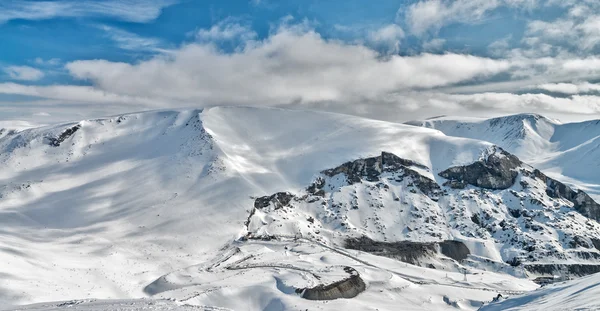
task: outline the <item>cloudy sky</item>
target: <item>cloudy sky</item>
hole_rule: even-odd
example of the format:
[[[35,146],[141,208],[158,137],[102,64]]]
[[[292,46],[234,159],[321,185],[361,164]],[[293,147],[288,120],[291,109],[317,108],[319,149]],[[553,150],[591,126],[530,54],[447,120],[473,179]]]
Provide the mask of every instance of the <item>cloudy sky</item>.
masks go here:
[[[534,112],[564,119],[600,119],[600,0],[377,0],[288,0],[89,0],[65,0],[49,1],[1,0],[0,5],[0,120],[14,119],[40,123],[82,119],[142,110],[220,105],[271,106],[332,111],[360,115],[387,120],[402,121],[445,114],[487,116],[525,112]]]

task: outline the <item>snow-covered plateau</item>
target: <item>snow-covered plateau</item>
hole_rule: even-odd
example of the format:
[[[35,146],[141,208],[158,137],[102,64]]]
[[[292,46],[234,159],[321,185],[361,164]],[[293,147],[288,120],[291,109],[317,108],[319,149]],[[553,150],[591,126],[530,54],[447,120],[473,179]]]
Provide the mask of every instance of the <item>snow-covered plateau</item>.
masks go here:
[[[0,129],[0,310],[476,310],[594,310],[600,308],[595,299],[600,271],[600,188],[600,121],[566,124],[535,115],[519,115],[488,120],[443,118],[399,124],[330,113],[268,108],[217,107],[200,110],[151,111],[58,125]],[[575,280],[541,287],[534,281],[556,277]]]

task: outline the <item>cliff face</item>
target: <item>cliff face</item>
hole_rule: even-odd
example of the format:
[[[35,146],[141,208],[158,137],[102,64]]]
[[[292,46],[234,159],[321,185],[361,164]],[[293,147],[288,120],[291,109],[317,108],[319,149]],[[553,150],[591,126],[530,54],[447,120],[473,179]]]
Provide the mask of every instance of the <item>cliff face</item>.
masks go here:
[[[392,242],[387,242],[375,241],[364,236],[359,238],[349,238],[345,240],[344,248],[359,250],[378,255],[397,259],[409,263],[418,265],[420,260],[430,257],[435,257],[438,253],[453,259],[457,261],[461,261],[467,258],[470,252],[467,246],[463,243],[459,241],[423,242],[404,241]]]

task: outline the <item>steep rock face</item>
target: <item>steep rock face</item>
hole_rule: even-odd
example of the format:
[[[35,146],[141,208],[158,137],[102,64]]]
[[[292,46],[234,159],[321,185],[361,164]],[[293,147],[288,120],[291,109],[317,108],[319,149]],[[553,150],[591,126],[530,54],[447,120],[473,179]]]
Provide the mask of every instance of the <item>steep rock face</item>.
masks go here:
[[[596,262],[600,255],[597,240],[600,233],[600,225],[584,210],[596,206],[594,201],[586,199],[584,192],[574,190],[537,172],[500,148],[494,147],[486,151],[476,165],[467,165],[447,174],[439,174],[453,178],[441,186],[427,176],[431,172],[429,168],[384,152],[380,156],[352,161],[322,172],[306,189],[295,194],[284,193],[258,198],[247,222],[249,237],[298,236],[329,243],[341,244],[348,239],[369,238],[377,246],[370,251],[384,254],[396,254],[399,245],[405,248],[404,255],[397,255],[399,259],[411,262],[438,253],[438,246],[447,257],[460,259],[471,256],[493,262],[497,265],[534,263],[567,262],[588,264]],[[391,248],[390,244],[412,242],[417,244],[398,244]],[[475,172],[480,172],[486,177],[478,178]],[[353,248],[364,249],[364,245]],[[462,243],[452,245],[443,243]]]
[[[70,137],[81,128],[81,124],[78,124],[66,129],[57,137],[48,137],[47,139],[50,146],[56,147],[60,146],[60,144]]]
[[[333,177],[339,174],[345,174],[347,181],[350,185],[361,182],[363,180],[374,182],[380,181],[381,173],[399,173],[397,181],[407,177],[413,180],[413,184],[420,190],[434,200],[439,196],[441,189],[439,185],[434,181],[422,175],[410,167],[427,170],[429,169],[425,166],[417,163],[413,161],[401,158],[391,153],[386,152],[382,152],[380,156],[363,159],[347,162],[333,169],[326,170],[321,173],[327,176]]]
[[[469,184],[477,187],[494,190],[501,190],[509,188],[514,184],[518,174],[517,168],[521,166],[522,162],[515,156],[501,149],[493,151],[488,155],[476,162],[469,165],[453,167],[439,173],[439,175],[451,181],[456,181]],[[452,184],[456,186],[456,182]]]
[[[576,277],[599,273],[600,271],[600,264],[527,264],[523,266],[530,272],[537,275],[548,276],[567,276]]]
[[[573,208],[586,217],[599,221],[600,219],[600,205],[596,202],[586,193],[580,190],[574,190],[568,186],[558,181],[547,176],[537,169],[532,172],[533,176],[545,182],[547,186],[546,193],[553,198],[564,198],[573,203]]]
[[[315,287],[300,290],[303,292],[302,297],[309,300],[331,300],[343,298],[353,298],[355,297],[366,289],[366,285],[356,270],[350,267],[344,267],[344,271],[348,272],[349,277],[331,284],[323,285],[319,285]]]
[[[461,189],[465,188],[467,184],[481,188],[493,190],[502,190],[510,188],[515,184],[519,173],[532,178],[540,180],[546,184],[546,193],[549,197],[557,199],[566,199],[572,203],[574,209],[583,215],[596,221],[600,220],[600,205],[596,202],[586,193],[580,190],[574,190],[565,184],[558,181],[547,176],[537,169],[532,169],[523,163],[515,156],[499,148],[488,155],[484,156],[481,160],[469,165],[463,166],[452,167],[439,173],[440,176],[450,180],[444,184],[455,189]]]
[[[413,264],[418,265],[422,259],[435,256],[440,253],[457,261],[461,261],[467,258],[470,252],[466,245],[459,241],[423,242],[402,241],[394,242],[387,242],[375,241],[365,236],[358,238],[349,238],[345,240],[344,247],[349,249],[360,250],[382,256],[393,258]]]

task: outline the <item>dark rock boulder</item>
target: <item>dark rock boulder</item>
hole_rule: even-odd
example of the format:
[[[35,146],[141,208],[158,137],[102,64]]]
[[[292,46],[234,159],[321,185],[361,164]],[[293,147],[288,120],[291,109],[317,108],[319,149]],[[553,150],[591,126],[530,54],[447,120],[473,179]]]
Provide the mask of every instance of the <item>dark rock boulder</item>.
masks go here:
[[[322,284],[312,288],[299,289],[298,292],[302,292],[302,298],[310,300],[331,300],[343,298],[349,299],[355,297],[366,289],[366,285],[356,270],[350,267],[344,267],[345,272],[349,273],[349,277],[331,284],[324,285]]]
[[[478,187],[487,189],[498,190],[506,189],[512,186],[515,182],[518,175],[518,169],[523,163],[517,157],[499,148],[497,148],[485,158],[469,165],[452,167],[439,173],[440,176],[451,181],[450,186],[454,185],[457,187],[465,183]]]

